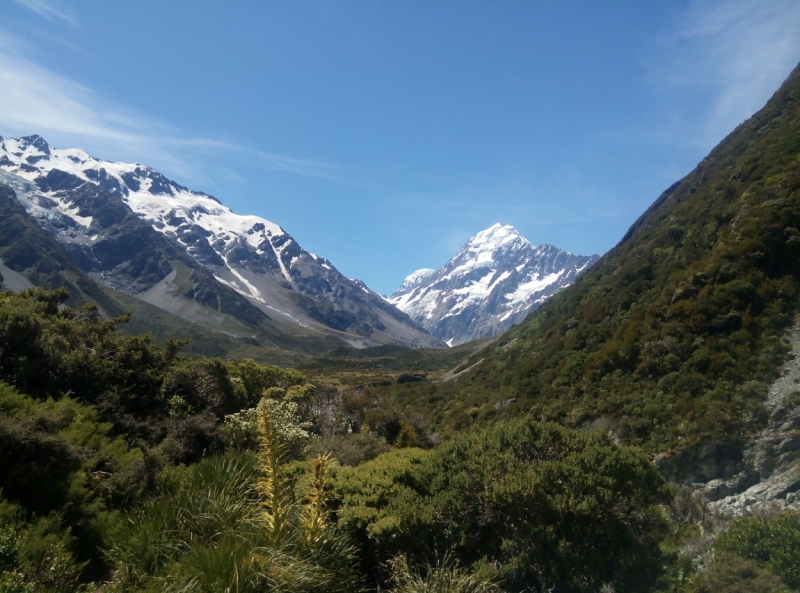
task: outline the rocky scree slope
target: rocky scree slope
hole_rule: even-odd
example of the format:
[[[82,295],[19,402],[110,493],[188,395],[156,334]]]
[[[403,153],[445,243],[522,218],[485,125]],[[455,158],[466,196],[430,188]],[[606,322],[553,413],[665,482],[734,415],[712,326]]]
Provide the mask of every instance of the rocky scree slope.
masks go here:
[[[502,226],[498,223],[472,237],[452,259],[439,270],[423,269],[410,274],[389,300],[423,327],[452,346],[501,333],[521,321],[547,299],[573,282],[578,275],[587,269],[599,259],[598,255],[586,256],[575,255],[548,244],[535,247],[511,225]]]
[[[387,343],[421,347],[443,347],[441,343],[359,281],[351,280],[339,273],[329,261],[306,251],[278,225],[257,216],[238,216],[210,195],[187,189],[146,166],[97,160],[79,149],[55,149],[38,135],[21,138],[0,138],[0,181],[12,187],[30,215],[65,248],[73,262],[99,282],[194,322],[212,326],[239,325],[254,328],[268,318],[286,334],[319,339],[337,339],[358,347]]]

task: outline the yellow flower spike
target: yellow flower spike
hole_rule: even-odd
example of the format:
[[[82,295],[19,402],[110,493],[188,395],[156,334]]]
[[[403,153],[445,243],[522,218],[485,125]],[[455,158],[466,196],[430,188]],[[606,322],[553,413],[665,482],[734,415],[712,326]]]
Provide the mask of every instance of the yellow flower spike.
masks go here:
[[[331,459],[329,455],[323,454],[315,458],[313,464],[313,475],[309,492],[306,497],[307,502],[304,506],[301,522],[306,540],[310,545],[314,545],[321,540],[328,526],[328,512],[325,507],[328,501],[329,472]]]
[[[257,489],[261,497],[261,504],[263,508],[262,518],[276,545],[284,541],[289,532],[293,502],[293,495],[291,485],[288,479],[282,476],[280,471],[285,462],[286,450],[276,426],[270,407],[266,405],[259,405],[257,410],[259,447],[258,460],[261,475],[258,479]]]

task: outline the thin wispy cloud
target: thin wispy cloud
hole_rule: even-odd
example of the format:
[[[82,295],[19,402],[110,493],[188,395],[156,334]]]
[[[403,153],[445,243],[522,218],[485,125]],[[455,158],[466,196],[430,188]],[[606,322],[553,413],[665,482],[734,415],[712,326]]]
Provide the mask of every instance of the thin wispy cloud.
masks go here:
[[[73,26],[78,26],[78,22],[69,12],[62,8],[63,4],[57,0],[15,0],[16,3],[29,9],[41,16],[49,20],[53,21],[57,20],[65,22]]]
[[[196,162],[198,155],[225,152],[251,161],[268,170],[283,171],[306,176],[329,178],[335,169],[333,165],[315,160],[270,153],[224,140],[189,137],[165,123],[104,99],[84,85],[49,70],[26,57],[15,48],[25,45],[16,42],[13,37],[0,32],[0,114],[0,132],[6,135],[38,133],[53,142],[66,142],[98,152],[96,156],[117,155],[113,158],[141,161],[148,160],[145,164],[168,166],[173,172],[197,179],[202,168]]]
[[[795,0],[704,0],[693,2],[678,23],[676,31],[667,41],[669,61],[658,65],[653,74],[659,85],[691,87],[711,96],[711,106],[694,140],[705,149],[712,147],[737,125],[761,108],[800,59],[800,3]]]

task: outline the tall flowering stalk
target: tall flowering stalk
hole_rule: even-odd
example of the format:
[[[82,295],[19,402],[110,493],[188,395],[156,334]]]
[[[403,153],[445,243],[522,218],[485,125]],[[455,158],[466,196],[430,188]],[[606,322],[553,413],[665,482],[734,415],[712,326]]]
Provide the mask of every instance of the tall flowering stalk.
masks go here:
[[[328,513],[326,506],[328,501],[329,473],[331,460],[328,454],[323,454],[316,457],[313,463],[313,472],[310,489],[307,495],[301,518],[304,537],[309,545],[314,546],[322,539],[328,526]]]
[[[310,487],[301,510],[295,503],[293,485],[283,469],[289,457],[289,447],[309,438],[304,425],[296,420],[296,403],[273,399],[266,394],[255,410],[257,425],[259,477],[257,483],[257,490],[260,496],[261,516],[274,544],[278,546],[286,542],[289,535],[299,529],[302,542],[309,547],[314,547],[322,540],[329,525],[327,508],[331,459],[328,455],[320,455],[314,461]]]
[[[279,545],[285,541],[290,531],[294,503],[291,483],[281,470],[286,461],[286,448],[276,424],[272,407],[265,398],[257,408],[259,453],[258,458],[260,473],[257,484],[257,489],[261,497],[262,518],[275,544]]]

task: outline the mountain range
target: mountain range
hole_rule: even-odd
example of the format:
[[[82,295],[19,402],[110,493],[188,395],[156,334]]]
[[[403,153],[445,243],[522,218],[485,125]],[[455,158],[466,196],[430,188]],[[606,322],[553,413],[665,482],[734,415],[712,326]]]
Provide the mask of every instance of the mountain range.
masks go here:
[[[33,240],[24,256],[14,256],[16,230],[8,229],[7,247],[0,255],[5,286],[67,284],[76,297],[107,305],[109,315],[118,307],[99,295],[114,291],[113,301],[130,303],[122,294],[192,324],[199,324],[218,334],[272,348],[318,352],[340,345],[363,347],[385,344],[438,348],[446,346],[362,282],[345,277],[328,260],[306,251],[278,225],[257,216],[238,216],[212,196],[187,189],[147,166],[98,160],[79,149],[57,149],[36,135],[20,138],[0,138],[0,183],[8,187],[21,208],[15,219],[18,223],[27,216],[27,232],[37,234],[37,228],[55,241]],[[44,243],[51,261],[46,274],[41,271]]]
[[[219,336],[273,349],[317,353],[343,344],[358,348],[387,344],[421,348],[441,348],[500,333],[515,324],[596,261],[598,256],[576,256],[550,245],[534,247],[512,227],[497,224],[471,238],[453,259],[439,270],[418,270],[389,298],[381,297],[360,281],[342,276],[330,261],[305,250],[280,226],[261,217],[237,215],[211,195],[187,189],[148,166],[95,159],[80,149],[58,149],[35,135],[18,138],[0,138],[0,183],[11,189],[22,210],[44,234],[56,241],[47,241],[51,264],[49,276],[33,269],[31,260],[43,255],[40,248],[29,246],[27,260],[21,263],[0,252],[0,268],[6,288],[67,284],[76,298],[99,303],[107,315],[146,303],[162,312],[161,322],[151,329],[140,319],[136,329],[164,333],[163,314],[203,327]],[[13,246],[14,233],[9,228],[8,243]]]
[[[549,244],[534,246],[510,225],[503,226],[498,223],[472,237],[451,260],[438,270],[420,269],[407,276],[401,286],[388,300],[410,316],[416,322],[451,346],[501,333],[521,321],[548,298],[572,283],[579,274],[586,270],[599,259],[598,255],[584,256],[574,255]]]

